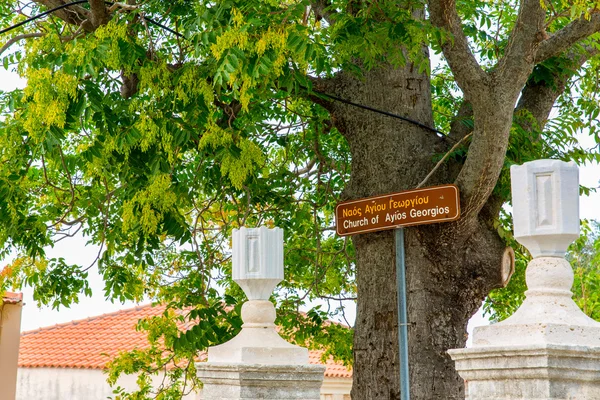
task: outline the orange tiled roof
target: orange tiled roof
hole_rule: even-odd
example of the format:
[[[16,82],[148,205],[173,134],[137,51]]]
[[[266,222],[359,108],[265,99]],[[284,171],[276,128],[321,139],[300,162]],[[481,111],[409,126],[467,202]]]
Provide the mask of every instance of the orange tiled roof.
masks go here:
[[[347,368],[342,364],[336,362],[329,358],[325,364],[326,366],[325,376],[333,378],[352,378],[352,370]],[[309,364],[322,364],[321,360],[322,351],[311,350],[309,353]]]
[[[9,304],[16,304],[21,303],[23,298],[23,294],[19,293],[5,292],[3,296],[2,297],[2,303]]]
[[[135,326],[140,318],[160,315],[166,307],[160,306],[145,305],[129,309],[38,329],[22,333],[19,354],[19,366],[26,368],[39,368],[43,367],[62,368],[104,369],[107,362],[120,352],[148,348],[147,333],[136,331]],[[326,377],[350,378],[353,374],[342,365],[329,360],[326,364]],[[313,364],[320,364],[321,351],[309,351],[309,361]]]

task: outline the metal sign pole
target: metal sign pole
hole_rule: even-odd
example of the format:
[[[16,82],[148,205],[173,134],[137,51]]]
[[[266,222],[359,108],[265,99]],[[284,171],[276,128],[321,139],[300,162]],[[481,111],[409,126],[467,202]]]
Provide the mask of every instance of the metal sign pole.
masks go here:
[[[408,324],[407,317],[406,286],[405,263],[404,238],[404,232],[403,228],[397,228],[395,232],[396,260],[397,290],[398,294],[397,298],[398,304],[398,325],[399,347],[400,382],[401,396],[401,400],[410,400],[409,362],[408,357],[408,335],[407,328]]]

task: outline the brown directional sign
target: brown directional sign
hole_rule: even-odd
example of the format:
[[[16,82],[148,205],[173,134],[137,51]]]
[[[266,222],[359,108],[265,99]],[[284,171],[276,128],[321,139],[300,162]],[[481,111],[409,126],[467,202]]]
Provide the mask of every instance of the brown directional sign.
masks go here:
[[[458,188],[454,185],[444,185],[406,191],[339,203],[336,208],[336,215],[337,235],[344,236],[409,226],[453,221],[460,218],[460,205]]]

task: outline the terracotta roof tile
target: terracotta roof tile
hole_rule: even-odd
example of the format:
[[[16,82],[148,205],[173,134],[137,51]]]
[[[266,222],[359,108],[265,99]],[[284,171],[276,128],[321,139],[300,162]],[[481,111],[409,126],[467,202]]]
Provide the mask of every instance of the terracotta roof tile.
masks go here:
[[[22,333],[19,354],[19,366],[32,368],[39,367],[74,368],[103,369],[111,357],[122,351],[132,350],[136,348],[142,349],[149,347],[146,333],[134,330],[139,319],[149,315],[158,315],[164,311],[165,306],[156,306],[146,305],[112,313],[42,328]]]
[[[19,354],[19,366],[27,368],[45,367],[62,368],[103,369],[108,361],[120,352],[136,349],[146,349],[149,345],[146,332],[136,331],[135,327],[139,319],[150,316],[158,316],[165,310],[164,306],[145,305],[129,309],[38,329],[22,333]],[[328,359],[325,377],[349,378],[352,376],[352,372],[342,365]],[[309,362],[313,364],[320,364],[321,351],[309,351]]]
[[[352,370],[347,368],[342,364],[334,361],[330,357],[325,364],[326,366],[325,376],[335,378],[352,378]],[[313,350],[309,352],[309,363],[314,364],[322,364],[321,357],[323,353],[322,351]]]

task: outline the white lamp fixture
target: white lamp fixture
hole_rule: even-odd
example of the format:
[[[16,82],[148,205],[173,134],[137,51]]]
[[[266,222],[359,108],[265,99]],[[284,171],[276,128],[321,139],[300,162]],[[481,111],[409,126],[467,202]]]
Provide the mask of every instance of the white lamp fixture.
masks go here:
[[[283,261],[283,230],[279,228],[269,229],[263,226],[258,228],[247,228],[233,229],[232,279],[243,289],[249,300],[268,300],[273,290],[284,278]]]
[[[563,257],[569,245],[579,237],[579,179],[578,168],[575,163],[556,160],[538,160],[518,166],[514,164],[511,168],[511,173],[514,231],[515,239],[526,247],[534,258],[542,256]]]

